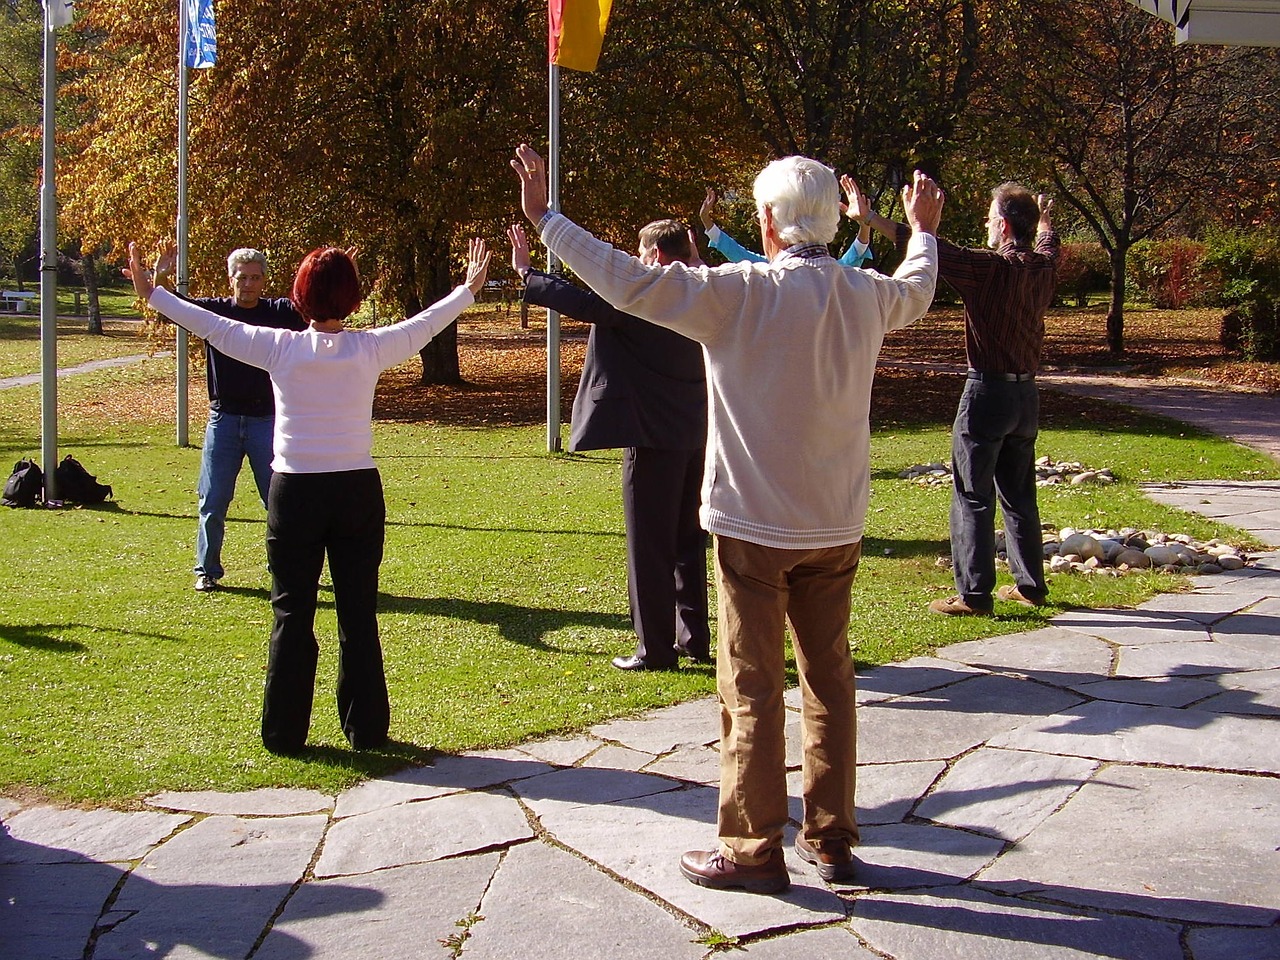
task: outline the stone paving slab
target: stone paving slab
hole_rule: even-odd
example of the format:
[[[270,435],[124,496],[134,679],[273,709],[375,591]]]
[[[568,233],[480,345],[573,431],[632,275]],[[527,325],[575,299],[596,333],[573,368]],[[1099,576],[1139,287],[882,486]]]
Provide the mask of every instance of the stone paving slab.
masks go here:
[[[1005,840],[1018,840],[1024,837],[1069,799],[1098,768],[1097,762],[1080,758],[981,748],[958,760],[937,786],[916,808],[916,815],[936,823],[972,830]]]
[[[657,759],[657,755],[639,751],[631,748],[605,744],[583,762],[582,766],[590,768],[613,769],[629,771],[638,771]]]
[[[139,960],[143,958],[197,956],[245,956],[308,866],[323,834],[328,818],[316,815],[253,820],[217,815],[200,821],[148,854],[128,877],[113,906],[118,922],[99,937],[94,954],[95,960]]]
[[[872,763],[906,760],[935,760],[953,758],[998,734],[1019,727],[1031,717],[1049,716],[1082,701],[1078,696],[1030,681],[995,675],[979,674],[926,696],[908,697],[865,705],[858,710],[858,757],[861,762]],[[920,735],[927,728],[928,737]]]
[[[253,960],[352,960],[356,958],[447,958],[449,954],[439,941],[464,932],[457,923],[478,909],[501,858],[496,852],[435,862],[390,868],[359,876],[309,882],[300,886],[272,927]]]
[[[845,924],[811,930],[803,930],[786,936],[752,942],[744,947],[738,947],[723,956],[737,959],[742,953],[750,960],[828,960],[882,960],[881,956],[865,949]]]
[[[953,660],[989,671],[1025,677],[1065,687],[1074,683],[1109,676],[1114,655],[1113,647],[1100,639],[1062,628],[1050,627],[1026,633],[956,643],[938,650],[938,657]]]
[[[1244,960],[1249,957],[1258,960],[1270,960],[1280,957],[1280,928],[1272,927],[1259,929],[1253,928],[1208,927],[1191,930],[1187,939],[1193,960]]]
[[[856,785],[856,802],[857,822],[861,825],[900,823],[946,768],[945,761],[914,762],[873,764],[859,764]],[[792,818],[798,822],[802,821],[802,774],[798,771],[788,772],[789,811]]]
[[[1171,593],[1161,594],[1142,603],[1137,609],[1143,611],[1153,611],[1210,625],[1229,615],[1253,606],[1270,595],[1265,589],[1258,587],[1250,591],[1226,593],[1208,593],[1201,591],[1186,593]]]
[[[1264,670],[1279,666],[1280,650],[1259,652],[1215,642],[1206,643],[1189,642],[1185,643],[1155,644],[1143,647],[1123,648],[1118,653],[1115,671],[1116,677],[1152,677],[1194,676],[1211,677],[1247,671]]]
[[[677,778],[685,781],[706,784],[718,784],[720,775],[719,760],[719,751],[713,747],[683,745],[667,755],[650,764],[645,768],[645,772]]]
[[[1271,598],[1262,601],[1244,612],[1234,614],[1213,626],[1214,641],[1236,649],[1274,656],[1280,660],[1280,598]]]
[[[714,700],[702,699],[654,711],[641,718],[615,720],[591,728],[592,735],[606,741],[613,741],[623,746],[656,756],[670,752],[677,746],[687,744],[709,744],[719,740],[719,707]]]
[[[1054,617],[1051,622],[1055,627],[1071,630],[1127,646],[1162,643],[1212,640],[1207,626],[1197,621],[1152,611],[1113,609],[1069,610]]]
[[[1166,918],[1204,923],[1266,925],[1280,919],[1280,807],[1280,780],[1268,777],[1117,766],[1100,773],[1037,830],[981,874],[980,883],[1016,893],[1030,891],[1048,899]]]
[[[551,804],[565,803],[577,806],[590,806],[626,801],[633,801],[679,788],[680,782],[659,776],[604,768],[587,768],[583,767],[560,770],[513,784],[511,789],[538,817]]]
[[[519,745],[520,751],[542,761],[560,766],[571,766],[582,760],[600,747],[600,742],[591,737],[580,736],[571,738],[535,741]]]
[[[615,882],[578,857],[542,843],[514,847],[505,855],[479,910],[484,919],[474,925],[461,955],[470,960],[562,960],[567,956],[639,960],[701,960],[708,948],[695,942],[700,933],[646,897]],[[529,906],[536,903],[537,922],[531,922]]]
[[[914,823],[869,826],[860,830],[860,841],[855,853],[857,860],[856,886],[882,890],[891,890],[927,886],[949,886],[970,879],[1000,854],[1006,845],[1003,841],[951,828]]]
[[[992,737],[987,745],[1106,760],[1248,772],[1280,773],[1280,753],[1276,749],[1275,731],[1253,720],[1198,711],[1099,701],[1082,705]]]
[[[162,813],[127,813],[104,809],[92,810],[63,809],[41,806],[21,811],[6,819],[0,832],[0,863],[122,862],[140,859],[154,846],[180,826],[190,821],[190,816]]]
[[[574,804],[554,800],[544,805],[539,814],[543,827],[559,842],[706,925],[729,936],[743,936],[786,927],[827,923],[845,918],[845,903],[827,888],[815,874],[802,873],[794,858],[787,858],[793,886],[785,895],[764,897],[739,891],[716,891],[691,884],[678,872],[679,857],[689,849],[713,849],[716,843],[715,820],[717,792],[708,788],[692,788],[624,802],[596,806],[591,817],[583,817]]]
[[[1131,917],[1089,913],[1071,908],[995,896],[967,888],[949,887],[918,894],[878,894],[858,899],[849,925],[877,951],[896,960],[1094,960],[1102,956],[1111,960],[1184,960],[1176,925]]]
[[[944,687],[970,677],[980,675],[979,671],[940,657],[918,657],[896,664],[874,668],[857,677],[857,701],[859,705],[880,701],[906,695],[918,694]],[[798,707],[798,689],[794,695]]]
[[[1070,688],[1090,698],[1137,704],[1176,707],[1185,707],[1221,692],[1222,686],[1214,680],[1176,676],[1155,676],[1157,677],[1115,678],[1074,684]],[[1139,649],[1146,653],[1152,648],[1144,647]]]
[[[1198,704],[1200,709],[1215,712],[1254,714],[1273,716],[1280,712],[1280,670],[1262,670],[1220,675],[1216,680],[1226,690]]]
[[[243,816],[279,816],[317,812],[332,809],[334,802],[333,797],[312,790],[273,788],[265,788],[233,794],[213,791],[165,792],[146,798],[145,802],[150,806],[176,811]]]
[[[103,906],[123,875],[121,868],[110,864],[81,862],[54,864],[0,864],[0,960],[82,960],[85,948]]]
[[[363,782],[339,795],[334,812],[335,818],[344,818],[404,803],[429,799],[467,790],[481,789],[516,780],[540,775],[554,768],[548,763],[537,761],[521,754],[519,759],[490,756],[443,756],[430,766],[407,768],[389,776]]]
[[[511,796],[486,793],[466,793],[447,796],[378,810],[336,822],[329,829],[321,856],[315,867],[315,876],[324,877],[364,873],[382,868],[429,861],[497,847],[533,837],[533,832],[518,803]]]

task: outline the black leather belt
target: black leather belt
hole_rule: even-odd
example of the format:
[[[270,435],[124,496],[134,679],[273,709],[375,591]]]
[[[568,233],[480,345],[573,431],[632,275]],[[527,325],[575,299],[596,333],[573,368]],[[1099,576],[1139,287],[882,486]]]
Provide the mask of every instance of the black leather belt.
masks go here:
[[[1034,380],[1035,375],[1031,373],[1007,373],[972,370],[967,371],[967,379],[982,381],[1013,382],[1021,383]]]

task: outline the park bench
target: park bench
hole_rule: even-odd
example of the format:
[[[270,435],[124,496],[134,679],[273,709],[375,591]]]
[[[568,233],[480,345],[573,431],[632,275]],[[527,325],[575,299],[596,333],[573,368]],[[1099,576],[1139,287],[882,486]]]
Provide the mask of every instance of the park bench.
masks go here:
[[[0,312],[25,313],[29,308],[29,302],[38,296],[35,292],[4,290],[0,292]]]

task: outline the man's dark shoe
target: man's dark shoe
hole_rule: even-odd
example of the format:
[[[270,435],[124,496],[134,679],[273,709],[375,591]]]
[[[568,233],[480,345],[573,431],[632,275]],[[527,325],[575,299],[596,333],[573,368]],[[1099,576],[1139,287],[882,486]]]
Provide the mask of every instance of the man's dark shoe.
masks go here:
[[[768,860],[763,864],[755,866],[742,865],[728,859],[717,851],[688,851],[682,856],[680,864],[681,873],[694,884],[714,889],[742,889],[748,892],[767,894],[777,893],[787,890],[790,885],[790,878],[785,865],[782,849],[778,848],[772,851]]]
[[[796,852],[802,859],[814,865],[823,880],[845,883],[854,883],[855,863],[849,842],[841,839],[828,839],[809,842],[801,835],[797,835],[795,842]]]
[[[936,599],[930,603],[928,609],[932,613],[950,616],[990,616],[993,612],[990,606],[984,607],[971,606],[962,596],[957,595],[942,599]]]
[[[628,671],[663,670],[671,670],[676,668],[676,664],[664,665],[654,665],[637,656],[632,655],[612,658],[612,665],[616,668]]]
[[[697,664],[709,664],[713,663],[713,658],[710,653],[696,653],[679,647],[678,651],[679,655],[688,659]]]
[[[1038,607],[1044,605],[1045,598],[1034,599],[1026,595],[1015,585],[1008,585],[997,588],[996,597],[1001,600],[1014,602],[1029,607]]]

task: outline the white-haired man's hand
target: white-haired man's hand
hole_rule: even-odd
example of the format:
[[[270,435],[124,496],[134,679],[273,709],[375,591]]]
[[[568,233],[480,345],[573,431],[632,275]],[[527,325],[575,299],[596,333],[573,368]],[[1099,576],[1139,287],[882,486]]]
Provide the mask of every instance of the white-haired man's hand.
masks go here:
[[[936,234],[945,200],[944,193],[935,182],[920,170],[915,170],[913,181],[903,186],[903,202],[907,220],[913,231],[928,234]]]

